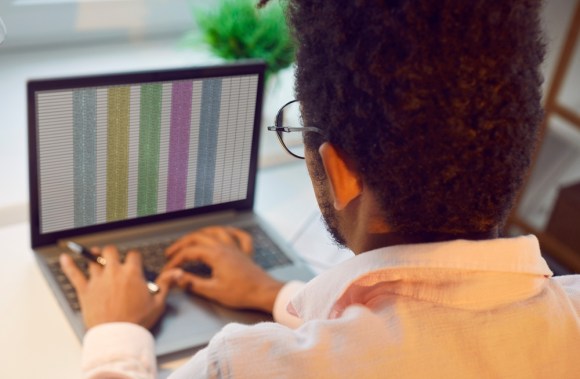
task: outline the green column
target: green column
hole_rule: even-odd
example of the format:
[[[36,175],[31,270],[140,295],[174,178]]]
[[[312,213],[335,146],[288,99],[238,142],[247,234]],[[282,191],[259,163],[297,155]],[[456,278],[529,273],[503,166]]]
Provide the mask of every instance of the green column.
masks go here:
[[[161,114],[162,88],[162,84],[146,84],[141,87],[140,125],[139,142],[138,183],[137,215],[142,216],[156,214],[157,210],[159,166],[160,142]]]

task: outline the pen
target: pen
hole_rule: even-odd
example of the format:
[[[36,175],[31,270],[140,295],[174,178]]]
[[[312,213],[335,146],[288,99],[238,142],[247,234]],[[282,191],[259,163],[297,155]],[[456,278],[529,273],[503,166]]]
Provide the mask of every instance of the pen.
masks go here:
[[[66,246],[72,251],[78,255],[89,261],[96,263],[102,266],[106,266],[106,259],[99,255],[92,254],[88,248],[73,241],[67,241]],[[159,287],[153,281],[155,274],[147,270],[144,270],[144,274],[147,280],[147,287],[150,293],[155,294],[159,292]]]

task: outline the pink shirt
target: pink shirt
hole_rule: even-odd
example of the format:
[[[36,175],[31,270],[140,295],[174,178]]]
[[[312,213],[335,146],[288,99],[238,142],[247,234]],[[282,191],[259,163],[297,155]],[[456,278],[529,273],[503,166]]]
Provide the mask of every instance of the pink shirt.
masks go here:
[[[275,318],[286,323],[300,324],[283,314],[285,307],[304,322],[295,329],[276,323],[263,323],[252,326],[230,324],[214,337],[208,346],[173,374],[172,378],[381,378],[389,377],[470,378],[508,377],[513,378],[575,378],[580,376],[580,275],[551,278],[551,272],[542,258],[536,237],[529,236],[485,241],[458,241],[388,247],[361,254],[322,274],[304,286],[291,283],[284,288],[277,300]],[[83,374],[91,378],[155,378],[152,336],[145,330],[131,324],[108,324],[91,329],[84,340]]]

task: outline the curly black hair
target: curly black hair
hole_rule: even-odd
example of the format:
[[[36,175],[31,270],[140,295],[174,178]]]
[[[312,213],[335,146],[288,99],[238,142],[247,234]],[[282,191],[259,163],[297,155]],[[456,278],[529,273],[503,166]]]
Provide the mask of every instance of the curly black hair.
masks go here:
[[[364,181],[378,196],[386,222],[400,234],[432,233],[457,234],[488,232],[505,222],[529,165],[542,118],[540,65],[545,54],[539,18],[542,3],[538,0],[440,0],[354,0],[350,1],[288,0],[288,15],[297,43],[296,94],[301,103],[305,122],[326,130],[328,141],[348,156]],[[307,140],[308,148],[316,148],[322,141],[311,134]]]

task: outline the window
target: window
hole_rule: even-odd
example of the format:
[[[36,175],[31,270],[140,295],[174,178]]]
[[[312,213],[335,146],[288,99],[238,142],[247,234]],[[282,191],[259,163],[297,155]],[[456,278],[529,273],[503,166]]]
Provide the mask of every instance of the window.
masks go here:
[[[191,49],[178,50],[175,45],[185,31],[193,27],[190,7],[214,7],[214,0],[0,0],[0,16],[4,21],[8,31],[5,42],[0,46],[0,105],[0,174],[2,178],[9,177],[11,185],[0,188],[0,226],[4,221],[25,220],[25,205],[28,200],[27,186],[26,119],[26,81],[31,78],[49,78],[92,74],[106,72],[121,72],[145,70],[155,67],[175,67],[187,64],[208,64],[208,58]]]
[[[192,26],[190,7],[209,7],[216,1],[190,0],[10,0],[0,2],[0,13],[6,24],[9,33],[3,49],[18,47],[31,47],[105,41],[132,40],[147,37],[180,34]]]

